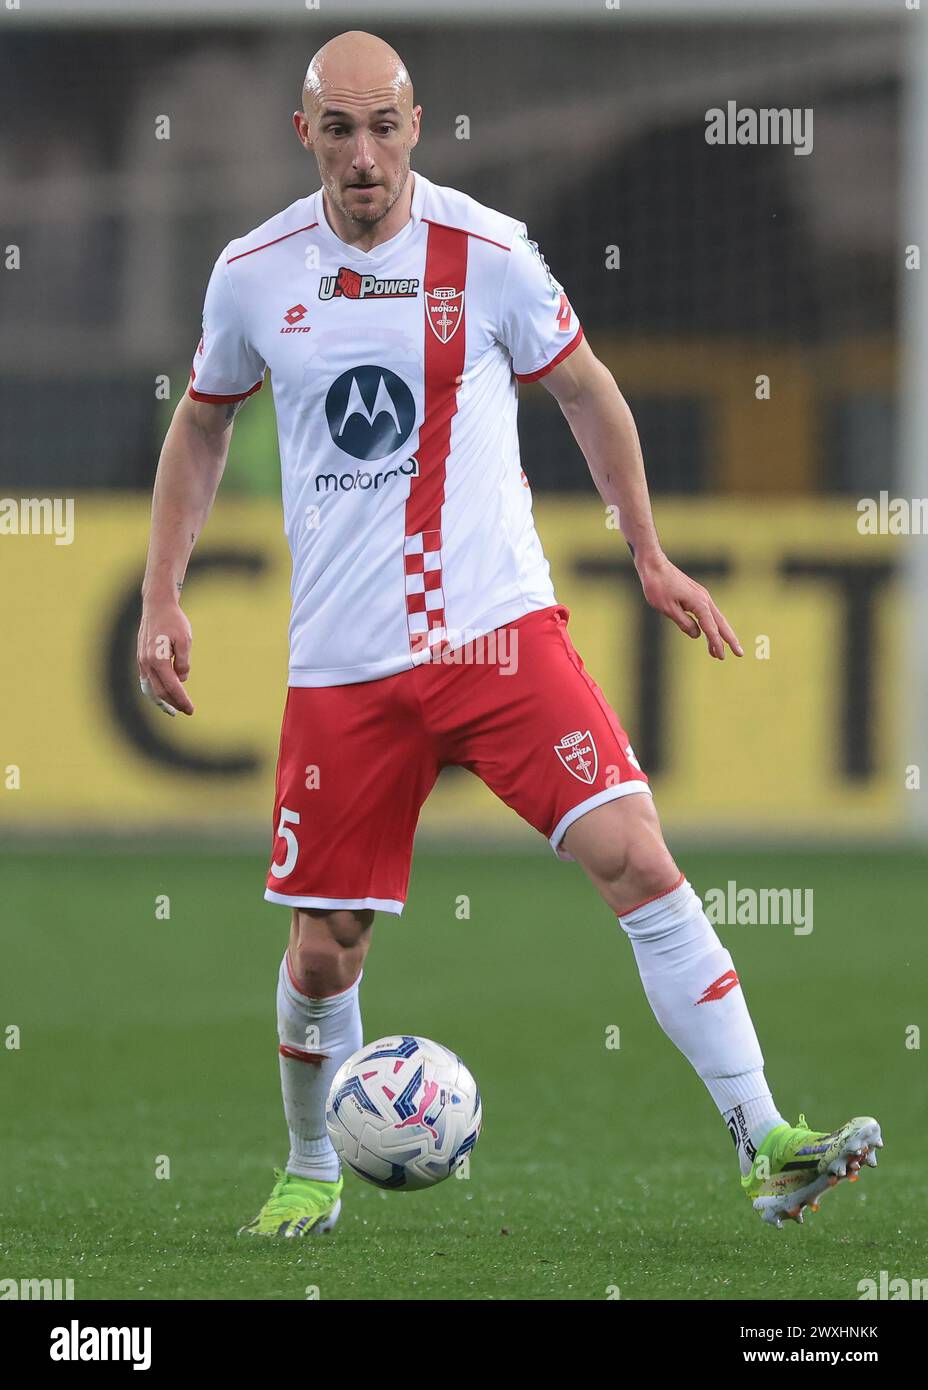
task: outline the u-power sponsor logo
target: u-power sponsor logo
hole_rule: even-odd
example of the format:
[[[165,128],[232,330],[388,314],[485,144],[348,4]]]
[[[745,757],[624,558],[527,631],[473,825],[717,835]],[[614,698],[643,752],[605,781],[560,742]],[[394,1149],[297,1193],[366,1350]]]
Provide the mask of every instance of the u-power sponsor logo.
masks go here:
[[[323,302],[338,297],[359,300],[378,298],[408,298],[417,296],[420,283],[418,279],[380,279],[372,275],[360,273],[349,268],[340,267],[336,275],[321,276],[318,296]]]

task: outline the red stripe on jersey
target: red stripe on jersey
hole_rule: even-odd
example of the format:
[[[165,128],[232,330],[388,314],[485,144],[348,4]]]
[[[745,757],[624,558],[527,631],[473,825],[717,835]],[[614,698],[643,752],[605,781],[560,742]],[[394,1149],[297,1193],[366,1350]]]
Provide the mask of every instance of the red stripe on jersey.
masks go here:
[[[481,235],[464,229],[451,227],[446,224],[441,224],[427,218],[423,218],[419,219],[432,227],[441,228],[445,230],[455,231],[459,231],[466,236],[470,236],[496,246],[505,251],[510,252],[511,248],[490,238]]]
[[[237,260],[250,255],[274,245],[292,236],[304,231],[310,230],[319,225],[317,222],[295,230],[260,246],[251,249],[245,252],[239,253],[227,259],[227,265]]]
[[[581,325],[571,342],[564,347],[549,363],[533,373],[521,375],[515,372],[516,379],[522,383],[534,382],[542,378],[550,372],[579,346],[583,338],[583,330]]]
[[[445,634],[444,598],[441,583],[441,523],[447,460],[450,450],[452,420],[457,410],[457,395],[465,359],[466,329],[463,293],[466,284],[468,232],[429,222],[423,287],[424,379],[424,415],[418,438],[418,473],[411,481],[405,516],[405,556],[417,558],[406,566],[407,619],[411,651],[426,649]],[[459,320],[444,342],[430,317],[429,296],[440,290],[461,292]]]

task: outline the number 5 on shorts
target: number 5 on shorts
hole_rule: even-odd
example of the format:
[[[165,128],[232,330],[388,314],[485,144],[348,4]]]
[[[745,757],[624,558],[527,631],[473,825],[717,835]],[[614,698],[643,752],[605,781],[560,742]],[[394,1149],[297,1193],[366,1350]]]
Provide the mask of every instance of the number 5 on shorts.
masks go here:
[[[280,866],[273,860],[270,866],[270,872],[275,878],[280,879],[287,877],[293,870],[296,864],[299,846],[295,834],[288,826],[300,824],[300,814],[281,806],[277,835],[284,840],[287,846],[287,850],[284,862]]]

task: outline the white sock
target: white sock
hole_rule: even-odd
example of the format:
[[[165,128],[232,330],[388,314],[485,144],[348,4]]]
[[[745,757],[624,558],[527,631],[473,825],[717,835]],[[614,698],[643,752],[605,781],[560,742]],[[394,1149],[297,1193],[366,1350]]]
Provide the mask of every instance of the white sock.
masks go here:
[[[763,1074],[763,1057],[732,960],[703,911],[700,899],[681,874],[681,882],[671,890],[618,918],[630,939],[645,991],[660,1027],[697,1070],[734,1136],[743,1173],[749,1171],[748,1144],[755,1147],[775,1123],[781,1123]],[[745,1122],[747,1143],[741,1141],[735,1112],[754,1106]],[[760,1139],[753,1137],[763,1129]]]
[[[784,1122],[775,1106],[762,1072],[757,1072],[758,1084],[762,1090],[755,1098],[726,1111],[723,1115],[735,1145],[743,1176],[750,1172],[758,1147],[775,1126]]]
[[[281,1086],[290,1139],[290,1153],[286,1171],[303,1177],[336,1182],[341,1165],[325,1129],[325,1103],[332,1080],[340,1064],[363,1045],[358,989],[364,971],[348,989],[327,998],[310,998],[297,988],[290,973],[288,951],[284,952],[278,977],[277,1008]]]

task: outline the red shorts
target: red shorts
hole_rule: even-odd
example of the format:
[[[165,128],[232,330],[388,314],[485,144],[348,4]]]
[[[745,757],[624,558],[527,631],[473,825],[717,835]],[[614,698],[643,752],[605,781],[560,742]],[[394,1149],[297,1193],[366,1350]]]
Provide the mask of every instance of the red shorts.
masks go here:
[[[300,907],[376,909],[399,914],[404,906],[418,815],[442,767],[455,764],[473,771],[501,799],[547,838],[561,858],[571,858],[560,846],[568,827],[588,810],[625,794],[650,790],[617,717],[586,670],[567,633],[568,609],[556,606],[533,612],[447,655],[386,678],[356,684],[288,688],[277,768],[273,850],[265,897],[272,902]]]

